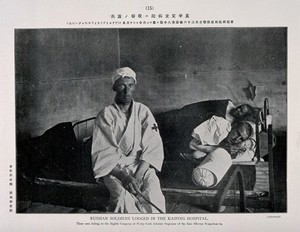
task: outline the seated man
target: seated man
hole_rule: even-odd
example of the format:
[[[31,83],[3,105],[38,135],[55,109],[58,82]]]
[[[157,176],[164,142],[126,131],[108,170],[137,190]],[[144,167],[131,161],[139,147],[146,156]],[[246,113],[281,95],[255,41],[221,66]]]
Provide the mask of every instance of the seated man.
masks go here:
[[[235,159],[238,154],[244,152],[248,147],[247,141],[253,133],[253,128],[248,122],[238,122],[231,125],[228,121],[221,117],[213,116],[212,118],[204,122],[194,129],[192,136],[193,138],[190,143],[190,148],[194,151],[189,154],[182,154],[183,158],[188,159],[198,165],[194,170],[192,175],[194,184],[204,187],[211,187],[216,185],[220,181],[232,164],[232,159]]]
[[[163,160],[163,150],[162,141],[154,118],[148,107],[133,100],[133,95],[136,83],[136,75],[134,71],[127,67],[116,70],[113,74],[113,89],[116,93],[114,103],[100,111],[96,119],[93,135],[92,151],[91,153],[94,175],[97,181],[102,177],[110,192],[110,198],[108,211],[119,213],[150,213],[165,212],[165,200],[160,187],[160,183],[155,171],[160,171]]]

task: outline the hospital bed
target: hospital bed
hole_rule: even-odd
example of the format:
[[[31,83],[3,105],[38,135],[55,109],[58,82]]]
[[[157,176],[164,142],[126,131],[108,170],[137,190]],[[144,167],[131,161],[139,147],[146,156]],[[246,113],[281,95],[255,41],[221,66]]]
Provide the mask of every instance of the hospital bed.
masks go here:
[[[222,114],[220,111],[226,102],[226,100],[207,101],[191,104],[186,106],[181,109],[159,115],[156,120],[160,126],[165,149],[165,161],[161,179],[163,188],[166,198],[172,201],[183,202],[190,204],[203,205],[204,203],[212,206],[211,210],[218,213],[223,205],[234,206],[238,212],[252,211],[252,209],[263,208],[267,209],[271,211],[276,211],[274,173],[273,148],[276,142],[272,127],[272,116],[270,113],[269,101],[266,97],[262,108],[256,108],[254,113],[243,120],[252,122],[255,130],[255,157],[251,160],[234,162],[218,185],[211,188],[205,188],[194,185],[191,179],[191,172],[195,166],[188,162],[182,161],[177,154],[188,150],[187,146],[191,138],[190,134],[195,127],[212,115]],[[268,162],[263,161],[267,158]]]
[[[173,127],[187,128],[188,126],[184,124],[180,124],[178,120],[187,120],[192,123],[191,128],[198,124],[199,122],[212,113],[217,114],[218,101],[204,101],[203,106],[215,109],[205,113],[205,117],[193,114],[193,107],[198,107],[199,103],[186,106],[181,109],[168,112],[163,114],[155,115],[165,147],[165,160],[162,172],[159,176],[161,180],[162,189],[167,201],[180,202],[196,205],[201,205],[205,204],[210,205],[213,212],[219,212],[222,205],[234,206],[238,212],[251,212],[253,208],[265,208],[271,211],[276,211],[274,175],[273,149],[275,142],[272,125],[272,117],[269,107],[269,101],[266,97],[262,108],[257,108],[251,120],[255,122],[256,132],[256,143],[255,160],[236,163],[232,165],[218,185],[213,188],[204,189],[194,185],[186,179],[177,178],[183,173],[177,173],[182,165],[181,160],[173,159],[171,153],[185,146],[181,143],[185,143],[189,140],[180,139],[179,143],[176,137],[185,138],[190,131],[183,131]],[[56,157],[51,154],[51,158],[47,158],[47,162],[54,164],[48,167],[48,172],[41,172],[41,167],[32,170],[30,174],[23,170],[19,172],[22,176],[28,180],[34,189],[41,188],[72,189],[73,192],[79,191],[83,192],[87,190],[89,194],[94,190],[98,194],[91,194],[91,197],[100,204],[105,202],[98,201],[107,201],[109,194],[103,183],[96,184],[93,177],[90,158],[90,154],[92,139],[92,132],[95,118],[91,117],[74,123],[67,123],[62,126],[72,128],[74,139],[72,139],[68,148],[62,144],[62,148],[72,151],[69,155],[75,154],[71,160],[65,161],[69,157],[56,160]],[[51,132],[48,136],[57,141],[55,137],[55,133]],[[72,170],[64,166],[72,165]],[[40,148],[35,145],[35,148],[40,152]],[[268,163],[262,160],[267,157]],[[53,167],[57,170],[53,174]],[[189,167],[184,165],[183,170]],[[65,156],[65,151],[60,153]],[[70,136],[67,132],[65,136]],[[168,213],[172,213],[171,209]]]

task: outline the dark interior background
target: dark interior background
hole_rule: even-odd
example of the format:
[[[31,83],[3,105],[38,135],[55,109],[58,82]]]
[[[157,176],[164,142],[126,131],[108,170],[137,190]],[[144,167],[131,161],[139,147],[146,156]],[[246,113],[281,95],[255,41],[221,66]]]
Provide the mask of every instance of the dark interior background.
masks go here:
[[[22,146],[22,140],[41,135],[48,129],[62,122],[73,122],[97,115],[101,108],[112,103],[114,95],[112,90],[111,73],[120,66],[129,66],[137,72],[138,85],[135,99],[144,103],[155,113],[176,109],[195,102],[218,99],[232,99],[235,104],[248,103],[254,106],[262,107],[264,98],[268,97],[270,101],[270,110],[273,115],[273,128],[277,137],[277,144],[274,149],[274,162],[277,198],[280,211],[286,211],[286,140],[287,118],[287,28],[157,28],[154,29],[15,29],[15,72],[17,145]],[[27,164],[18,157],[19,166],[32,170],[33,163]],[[256,86],[256,95],[253,100],[249,95],[248,88]],[[18,190],[25,191],[29,190],[18,183]],[[60,144],[60,140],[53,135],[53,143]],[[30,150],[34,161],[40,161],[38,157]],[[46,200],[50,198],[44,194],[37,194]],[[69,198],[62,197],[64,203]],[[41,148],[33,146],[40,152]]]
[[[204,100],[230,98],[235,103],[249,103],[255,106],[261,106],[265,97],[270,98],[270,109],[274,117],[274,129],[280,131],[286,131],[287,125],[287,28],[158,28],[155,29],[15,29],[15,74],[16,104],[16,127],[18,136],[38,136],[51,127],[61,122],[79,120],[96,115],[101,108],[111,103],[114,95],[112,89],[111,72],[120,66],[128,66],[134,69],[137,73],[138,84],[135,99],[144,103],[155,113],[182,107],[187,104]],[[249,97],[245,89],[251,85],[256,86],[257,93],[253,101]]]

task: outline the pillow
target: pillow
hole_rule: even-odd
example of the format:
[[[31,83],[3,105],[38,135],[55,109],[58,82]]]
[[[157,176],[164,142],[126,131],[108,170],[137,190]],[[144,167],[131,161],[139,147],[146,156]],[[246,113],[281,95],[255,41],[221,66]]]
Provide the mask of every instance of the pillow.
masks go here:
[[[229,169],[232,163],[231,157],[229,153],[225,150],[222,148],[217,148],[206,156],[204,160],[193,170],[192,176],[192,180],[195,185],[205,188],[208,188],[216,186],[221,180]]]

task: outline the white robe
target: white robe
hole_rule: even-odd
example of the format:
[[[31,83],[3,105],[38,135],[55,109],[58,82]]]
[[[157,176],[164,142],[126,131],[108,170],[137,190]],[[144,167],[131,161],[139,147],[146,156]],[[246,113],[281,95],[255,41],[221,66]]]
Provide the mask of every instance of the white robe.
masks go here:
[[[119,213],[135,213],[142,212],[146,213],[157,212],[155,208],[151,206],[142,199],[138,198],[123,188],[122,183],[112,175],[108,175],[116,165],[122,170],[130,174],[134,174],[141,160],[147,161],[150,165],[149,170],[144,174],[142,192],[146,197],[163,211],[165,211],[165,200],[160,188],[160,184],[154,169],[160,171],[162,166],[163,158],[163,146],[156,122],[150,110],[145,105],[133,101],[130,115],[128,119],[115,103],[105,108],[99,113],[95,122],[95,126],[93,134],[92,153],[91,153],[94,175],[96,179],[104,177],[104,182],[111,194],[108,210]]]
[[[195,128],[192,133],[192,137],[200,141],[202,145],[217,145],[221,143],[228,135],[231,130],[231,124],[228,120],[221,117],[216,116],[212,116],[212,117]],[[240,151],[236,157],[232,161],[236,163],[243,161],[251,161],[255,154],[255,143],[252,141],[256,139],[256,130],[254,122],[247,121],[252,127],[254,132],[252,136],[248,139],[239,145],[247,150],[244,151]]]
[[[219,182],[224,176],[232,164],[233,163],[238,163],[242,161],[251,161],[255,154],[255,145],[251,139],[248,139],[240,144],[241,147],[246,148],[246,150],[238,152],[236,158],[232,160],[230,154],[226,150],[222,148],[218,148],[206,155],[205,159],[193,170],[192,178],[193,182],[197,185],[205,188],[210,187],[216,186]],[[228,135],[232,128],[230,122],[226,119],[216,116],[212,116],[212,117],[195,128],[192,133],[192,137],[201,142],[202,145],[219,145]],[[255,129],[255,124],[248,122]],[[192,146],[191,148],[197,151],[197,148]]]

